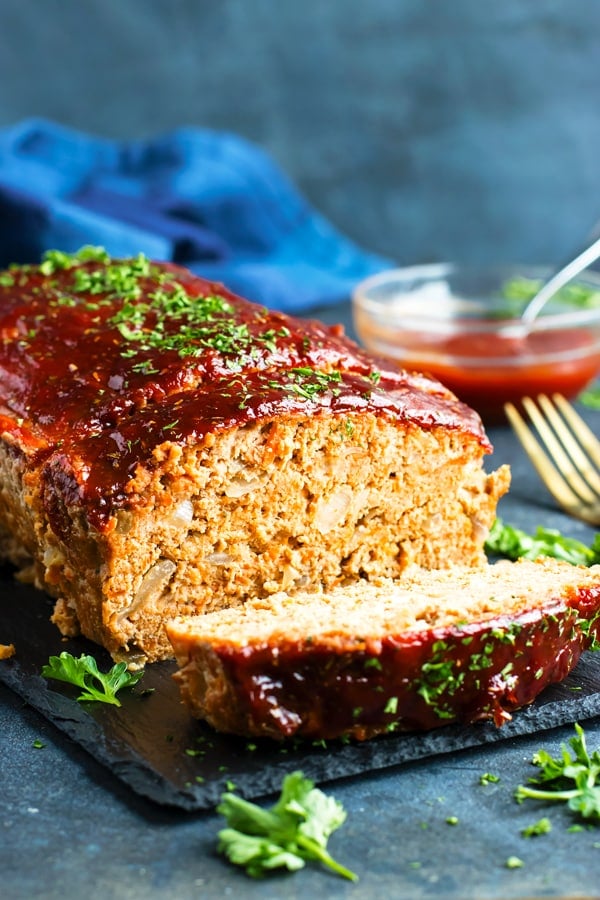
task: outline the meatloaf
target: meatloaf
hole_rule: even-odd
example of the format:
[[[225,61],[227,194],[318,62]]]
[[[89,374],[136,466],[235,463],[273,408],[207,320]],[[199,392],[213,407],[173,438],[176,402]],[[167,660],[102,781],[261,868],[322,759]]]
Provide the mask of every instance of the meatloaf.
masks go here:
[[[556,560],[523,561],[473,568],[455,567],[449,572],[414,570],[405,572],[401,582],[359,583],[318,594],[289,596],[286,592],[247,602],[242,608],[174,620],[167,627],[181,669],[177,675],[183,697],[194,714],[220,730],[248,736],[364,739],[384,732],[429,729],[455,721],[466,723],[489,718],[499,725],[511,717],[509,712],[531,702],[549,683],[564,679],[586,648],[600,649],[600,565],[586,570]]]
[[[54,620],[65,634],[83,633],[132,666],[173,654],[163,624],[173,616],[214,610],[280,591],[328,589],[350,580],[401,576],[407,566],[441,567],[484,563],[483,542],[509,478],[506,467],[487,475],[482,464],[491,447],[477,415],[438,382],[370,357],[343,335],[343,330],[269,311],[175,265],[153,263],[143,256],[116,261],[100,248],[86,247],[74,255],[51,250],[38,265],[12,266],[0,276],[0,553],[56,598]]]

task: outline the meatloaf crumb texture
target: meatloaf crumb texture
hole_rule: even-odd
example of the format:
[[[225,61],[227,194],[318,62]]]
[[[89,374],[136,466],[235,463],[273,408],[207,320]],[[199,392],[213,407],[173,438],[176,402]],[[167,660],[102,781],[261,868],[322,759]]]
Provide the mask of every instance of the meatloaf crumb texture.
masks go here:
[[[336,329],[265,310],[177,267],[144,259],[112,261],[103,251],[86,248],[74,256],[50,252],[40,266],[15,267],[0,276],[0,554],[56,598],[54,620],[65,634],[83,633],[132,665],[172,655],[163,624],[173,616],[200,613],[285,591],[329,589],[356,579],[398,578],[412,564],[430,568],[484,564],[483,541],[494,518],[497,500],[509,486],[507,468],[486,475],[482,461],[491,448],[477,416],[435,380],[390,368],[385,361],[370,358]]]
[[[180,668],[177,676],[184,699],[194,713],[222,731],[281,739],[294,736],[315,739],[349,736],[359,739],[390,731],[428,729],[457,720],[466,723],[488,718],[500,724],[510,718],[510,712],[532,701],[548,683],[562,680],[576,664],[583,649],[600,646],[600,565],[588,569],[549,559],[434,572],[410,568],[400,582],[360,583],[322,593],[279,594],[249,601],[240,609],[174,620],[167,626]]]

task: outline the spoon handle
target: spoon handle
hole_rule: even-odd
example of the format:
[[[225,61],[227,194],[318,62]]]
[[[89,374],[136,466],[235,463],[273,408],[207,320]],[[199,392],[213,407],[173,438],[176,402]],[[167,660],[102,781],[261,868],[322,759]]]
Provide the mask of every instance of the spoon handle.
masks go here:
[[[573,259],[548,280],[529,302],[522,313],[521,320],[526,326],[530,326],[538,315],[545,303],[573,278],[600,257],[600,238],[597,238],[594,242]]]

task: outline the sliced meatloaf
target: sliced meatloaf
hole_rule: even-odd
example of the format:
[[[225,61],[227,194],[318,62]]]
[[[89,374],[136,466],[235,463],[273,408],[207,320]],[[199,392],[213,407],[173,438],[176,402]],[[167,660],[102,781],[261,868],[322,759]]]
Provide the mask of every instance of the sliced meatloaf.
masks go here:
[[[492,450],[477,415],[435,380],[369,357],[336,328],[271,312],[183,269],[144,258],[114,260],[97,247],[71,255],[50,251],[39,265],[16,266],[0,275],[0,552],[57,598],[54,619],[66,635],[80,631],[134,666],[172,653],[163,626],[172,616],[213,610],[283,590],[330,588],[350,580],[401,576],[407,566],[441,567],[483,563],[483,541],[508,482],[507,468],[486,475],[482,460]]]
[[[565,679],[586,647],[600,648],[600,566],[586,569],[551,559],[537,562],[525,561],[473,568],[454,567],[450,572],[406,570],[401,582],[359,583],[318,594],[279,594],[246,602],[240,609],[178,619],[166,626],[181,670],[177,675],[183,697],[193,713],[220,730],[249,736],[364,739],[384,732],[429,729],[455,721],[466,723],[489,718],[499,725],[511,717],[509,712],[531,702],[549,683]]]

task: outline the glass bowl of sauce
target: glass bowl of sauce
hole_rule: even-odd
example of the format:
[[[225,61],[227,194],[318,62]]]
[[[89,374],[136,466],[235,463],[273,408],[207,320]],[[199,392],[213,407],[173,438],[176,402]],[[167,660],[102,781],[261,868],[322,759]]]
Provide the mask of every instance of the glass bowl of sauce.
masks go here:
[[[503,421],[504,402],[518,403],[523,396],[558,391],[572,399],[600,373],[600,273],[585,272],[550,299],[530,328],[524,328],[519,315],[545,279],[553,273],[549,270],[520,266],[473,267],[444,263],[385,271],[358,284],[353,295],[354,326],[359,339],[371,352],[394,361],[399,367],[431,374],[477,411],[488,425]]]

